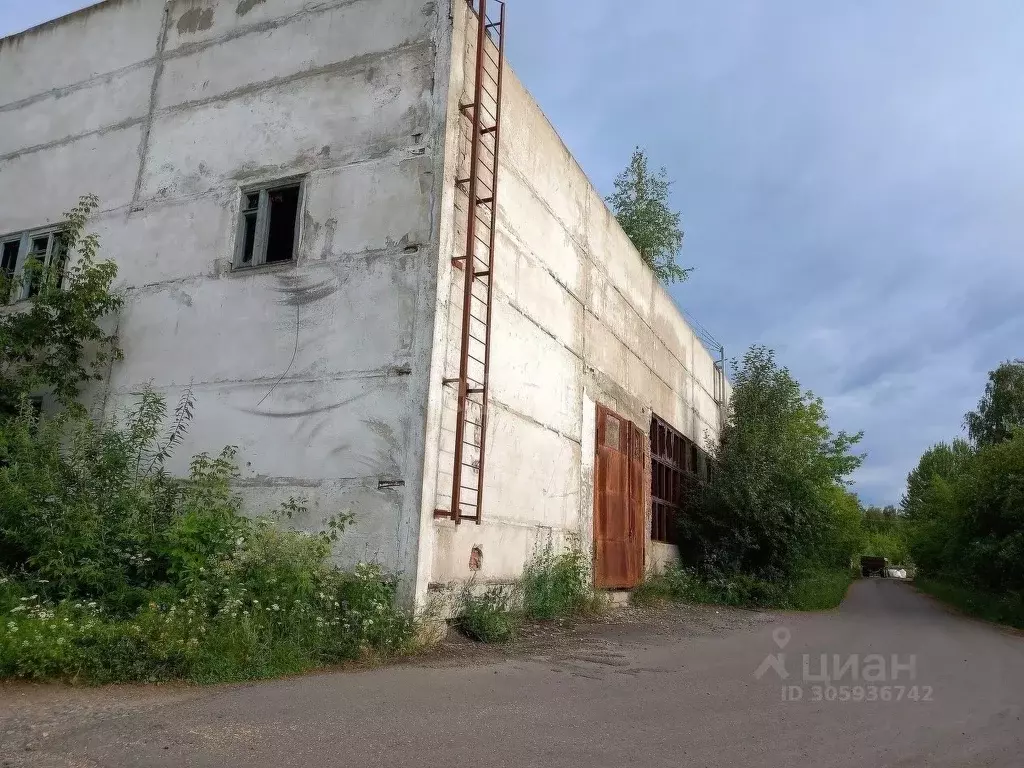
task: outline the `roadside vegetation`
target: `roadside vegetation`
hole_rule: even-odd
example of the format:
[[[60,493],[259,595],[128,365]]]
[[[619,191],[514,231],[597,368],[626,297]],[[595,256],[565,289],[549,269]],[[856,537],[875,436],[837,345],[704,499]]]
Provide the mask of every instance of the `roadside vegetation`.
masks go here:
[[[688,513],[676,523],[682,565],[652,578],[638,590],[637,599],[668,599],[746,607],[815,610],[836,607],[843,597],[852,577],[851,558],[863,548],[865,519],[858,499],[848,489],[848,478],[863,459],[852,452],[861,436],[831,431],[822,400],[803,390],[788,370],[779,365],[772,350],[755,346],[735,365],[729,415],[719,445],[713,449],[710,479],[692,490],[685,505]]]
[[[973,615],[1024,628],[1024,359],[1005,362],[991,373],[978,407],[963,419],[970,440],[957,439],[931,447],[908,477],[907,491],[901,503],[909,552],[918,569],[917,582],[921,589]]]
[[[331,546],[353,519],[345,512],[325,519],[322,532],[313,535],[281,529],[279,517],[305,512],[299,499],[285,504],[276,518],[252,519],[243,514],[241,500],[232,488],[237,473],[234,448],[193,457],[187,478],[174,477],[166,467],[188,431],[195,403],[187,391],[171,414],[161,394],[144,390],[133,406],[107,420],[92,419],[77,399],[86,384],[101,377],[108,362],[121,356],[116,339],[103,326],[122,301],[111,289],[117,271],[113,262],[97,260],[99,241],[83,234],[85,222],[98,203],[86,197],[69,215],[62,236],[69,260],[28,271],[35,287],[31,298],[0,316],[0,677],[71,680],[94,683],[183,679],[205,682],[248,679],[294,673],[347,660],[390,655],[410,648],[417,633],[414,619],[396,606],[396,584],[374,564],[364,564],[349,573],[330,563]],[[42,416],[30,397],[47,391],[56,404]]]
[[[600,612],[602,602],[591,586],[590,574],[583,551],[577,545],[556,554],[550,544],[536,552],[525,568],[523,577],[515,582],[481,588],[471,584],[463,589],[458,601],[456,625],[462,633],[474,640],[490,643],[505,643],[516,639],[526,623],[571,619]]]

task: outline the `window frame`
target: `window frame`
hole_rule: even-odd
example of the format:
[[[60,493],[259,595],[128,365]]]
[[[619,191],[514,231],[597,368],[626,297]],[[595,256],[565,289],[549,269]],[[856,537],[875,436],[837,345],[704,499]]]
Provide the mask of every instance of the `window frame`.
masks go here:
[[[306,175],[239,187],[237,221],[235,232],[235,245],[232,258],[232,271],[242,272],[297,263],[302,231],[302,223],[306,192]],[[269,196],[273,192],[298,186],[298,198],[295,220],[291,259],[272,262],[266,262],[271,212]],[[243,263],[246,239],[246,197],[259,193],[256,228],[254,236],[252,263]]]
[[[23,276],[29,258],[34,256],[31,250],[32,242],[42,237],[48,237],[47,249],[43,255],[43,266],[48,269],[51,264],[60,235],[65,229],[61,223],[48,226],[24,231],[19,233],[15,232],[0,236],[0,254],[4,246],[13,242],[18,242],[19,246],[12,275],[12,280]],[[10,294],[0,298],[0,305],[19,303],[32,297],[32,287],[31,283],[24,282],[16,292],[12,287]],[[64,253],[65,269],[67,260],[70,254]],[[65,276],[62,272],[61,279],[61,287]]]

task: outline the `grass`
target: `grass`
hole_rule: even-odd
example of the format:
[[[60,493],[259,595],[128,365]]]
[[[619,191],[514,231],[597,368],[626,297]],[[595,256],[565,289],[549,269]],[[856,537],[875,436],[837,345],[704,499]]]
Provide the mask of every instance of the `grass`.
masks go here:
[[[633,604],[641,605],[662,602],[678,602],[696,604],[727,605],[732,607],[811,611],[831,610],[841,603],[853,578],[849,569],[819,569],[805,571],[790,583],[779,583],[766,581],[742,574],[704,578],[679,567],[672,567],[661,573],[652,576],[634,590],[631,596]]]
[[[40,680],[62,680],[91,684],[140,681],[149,682],[182,679],[202,684],[259,679],[300,673],[345,661],[384,658],[414,649],[418,623],[395,603],[395,585],[375,565],[362,565],[350,574],[325,565],[323,569],[305,568],[289,583],[261,557],[255,575],[268,577],[267,589],[260,589],[252,580],[211,578],[185,597],[171,590],[151,590],[152,600],[136,610],[117,613],[97,600],[48,600],[43,593],[44,584],[0,575],[0,677]],[[267,532],[272,538],[299,541],[300,534]],[[292,589],[296,584],[308,587],[303,594]]]
[[[458,629],[468,637],[479,642],[490,643],[507,643],[517,636],[522,623],[522,612],[514,603],[514,599],[509,588],[494,586],[479,594],[474,593],[471,587],[466,587],[461,598],[460,614],[456,622]]]
[[[509,585],[493,586],[481,592],[469,585],[462,591],[455,625],[464,634],[474,640],[487,643],[505,643],[516,639],[526,621],[550,621],[597,612],[600,603],[590,583],[585,557],[577,546],[558,554],[549,546],[537,551],[526,567],[521,579]]]
[[[914,582],[916,587],[927,594],[931,595],[970,616],[1024,630],[1024,596],[1019,593],[1011,593],[999,595],[981,591],[945,580],[918,577]]]

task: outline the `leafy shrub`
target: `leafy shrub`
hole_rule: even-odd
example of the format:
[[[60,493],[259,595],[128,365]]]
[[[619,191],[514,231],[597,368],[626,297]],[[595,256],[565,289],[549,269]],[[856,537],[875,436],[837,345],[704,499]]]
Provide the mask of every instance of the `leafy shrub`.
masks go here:
[[[1024,594],[1017,592],[998,594],[986,592],[960,584],[954,584],[947,581],[928,578],[919,578],[914,581],[917,588],[954,606],[965,613],[986,620],[1024,629]]]
[[[487,643],[505,643],[513,639],[518,632],[522,621],[522,614],[515,602],[514,587],[493,586],[478,594],[474,593],[472,586],[467,586],[462,593],[459,614],[456,623],[460,631],[471,639]]]
[[[85,234],[86,221],[100,203],[94,195],[86,195],[67,213],[56,238],[65,258],[55,258],[48,266],[32,259],[26,263],[24,274],[12,279],[0,272],[0,303],[6,303],[6,299],[30,280],[35,289],[30,301],[20,304],[18,310],[0,314],[0,414],[9,415],[16,412],[22,398],[45,388],[63,405],[80,413],[85,412],[77,400],[83,382],[102,380],[110,361],[120,359],[122,355],[114,336],[105,330],[102,323],[103,317],[118,312],[124,299],[110,290],[118,270],[113,261],[98,261],[99,241],[95,234]]]
[[[233,449],[193,459],[188,478],[172,478],[163,465],[187,428],[192,408],[189,395],[179,405],[169,433],[160,430],[167,413],[162,398],[146,391],[137,406],[112,422],[99,425],[72,414],[39,421],[24,404],[17,416],[0,421],[0,584],[0,600],[6,631],[0,634],[0,675],[35,678],[71,678],[97,682],[185,677],[199,681],[230,680],[291,673],[372,653],[387,655],[408,648],[416,631],[411,617],[396,607],[396,584],[375,565],[362,565],[349,574],[330,563],[331,545],[352,518],[341,514],[328,521],[327,531],[315,535],[279,530],[273,521],[246,519],[231,485],[236,476]],[[294,499],[281,512],[288,515],[302,508]]]
[[[566,551],[556,554],[550,544],[537,550],[526,566],[522,578],[513,584],[489,587],[483,592],[474,591],[473,585],[468,585],[460,595],[456,625],[462,633],[475,640],[491,643],[507,642],[515,637],[524,621],[547,621],[575,616],[595,609],[597,602],[589,581],[589,572],[584,555],[578,546],[572,546]]]
[[[748,574],[766,581],[785,583],[809,562],[830,566],[845,565],[858,545],[857,502],[846,491],[846,478],[862,463],[862,457],[850,453],[861,437],[831,430],[822,400],[803,390],[787,369],[778,364],[772,351],[755,345],[735,368],[729,418],[723,429],[706,489],[694,495],[678,522],[680,552],[684,562],[709,578],[734,574]],[[755,599],[761,599],[759,588],[750,588]]]
[[[537,551],[525,568],[522,580],[523,611],[526,617],[533,620],[547,620],[574,615],[587,610],[593,605],[593,591],[589,582],[589,572],[584,555],[579,547],[573,546],[564,552],[555,555],[550,544]]]

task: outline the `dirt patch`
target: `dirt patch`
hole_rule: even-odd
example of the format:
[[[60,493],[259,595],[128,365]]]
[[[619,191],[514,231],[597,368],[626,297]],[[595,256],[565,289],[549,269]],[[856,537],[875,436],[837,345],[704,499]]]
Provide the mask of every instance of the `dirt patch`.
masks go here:
[[[405,660],[403,664],[433,667],[460,666],[471,663],[485,664],[544,655],[572,654],[589,645],[619,644],[626,645],[641,644],[659,637],[696,637],[720,635],[770,623],[776,619],[776,614],[737,610],[714,606],[665,604],[651,606],[622,608],[579,620],[562,620],[526,624],[516,641],[502,645],[488,645],[470,640],[452,628],[440,643],[429,651]]]

